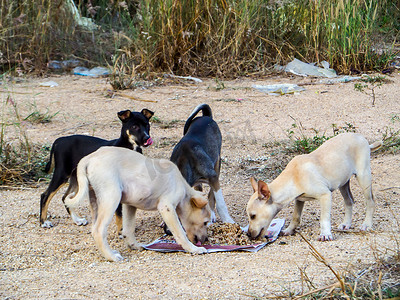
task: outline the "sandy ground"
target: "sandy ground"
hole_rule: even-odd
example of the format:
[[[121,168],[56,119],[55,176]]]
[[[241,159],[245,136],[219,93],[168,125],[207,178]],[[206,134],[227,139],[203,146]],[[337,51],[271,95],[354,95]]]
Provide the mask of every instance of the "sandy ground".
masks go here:
[[[332,123],[339,128],[352,126],[371,142],[381,139],[385,129],[399,130],[399,121],[392,123],[393,116],[400,116],[400,74],[392,74],[390,81],[377,90],[375,107],[369,96],[354,90],[354,83],[319,84],[317,79],[282,76],[259,79],[241,79],[224,82],[224,89],[218,89],[215,80],[206,80],[202,83],[179,82],[121,92],[123,96],[109,97],[107,79],[67,76],[25,80],[21,82],[0,84],[3,117],[12,118],[13,114],[9,106],[4,106],[9,90],[22,116],[28,115],[33,108],[58,114],[47,124],[24,123],[30,142],[41,145],[50,145],[57,137],[73,134],[87,134],[109,139],[118,138],[120,126],[116,113],[121,110],[130,109],[139,111],[143,108],[152,109],[160,122],[152,124],[151,133],[156,143],[143,151],[147,156],[169,158],[174,145],[181,138],[184,122],[195,106],[204,102],[210,104],[223,136],[221,185],[230,213],[241,226],[247,224],[245,208],[252,191],[249,181],[250,175],[271,182],[294,154],[286,154],[280,143],[288,140],[288,131],[296,121],[301,124],[306,135],[313,138],[316,132],[332,136]],[[65,299],[101,298],[202,299],[248,299],[293,293],[299,294],[308,290],[302,275],[306,274],[316,288],[336,282],[334,274],[313,257],[308,246],[299,235],[283,237],[256,253],[230,252],[195,256],[185,253],[164,254],[148,251],[130,251],[117,236],[115,225],[110,226],[109,241],[126,259],[119,264],[105,261],[94,245],[89,226],[79,227],[73,224],[61,203],[61,190],[52,201],[49,210],[54,227],[50,229],[40,228],[38,219],[40,195],[49,183],[45,180],[38,183],[38,187],[0,188],[0,296],[4,299],[60,298]],[[389,255],[393,249],[398,249],[399,233],[400,154],[372,153],[373,188],[377,205],[374,221],[374,231],[363,235],[359,230],[365,211],[361,192],[356,182],[352,183],[353,194],[356,200],[353,227],[349,232],[334,231],[335,240],[331,242],[318,242],[319,228],[319,203],[313,202],[306,203],[302,224],[299,229],[337,272],[350,272],[354,274],[365,270],[379,258]],[[147,212],[139,211],[137,237],[142,242],[147,243],[162,235],[159,212]],[[252,84],[272,84],[277,83],[304,83],[305,91],[295,95],[271,96],[253,89]],[[335,229],[343,217],[343,204],[339,191],[334,191],[333,196],[332,224]],[[289,221],[293,208],[292,204],[282,210],[278,216]],[[40,82],[57,81],[58,87],[39,87]],[[90,220],[90,213],[86,202],[80,212]],[[6,135],[8,140],[13,140],[12,127],[7,127]],[[131,97],[143,100],[151,100],[156,102],[135,101]],[[390,284],[389,279],[384,277],[383,283]]]

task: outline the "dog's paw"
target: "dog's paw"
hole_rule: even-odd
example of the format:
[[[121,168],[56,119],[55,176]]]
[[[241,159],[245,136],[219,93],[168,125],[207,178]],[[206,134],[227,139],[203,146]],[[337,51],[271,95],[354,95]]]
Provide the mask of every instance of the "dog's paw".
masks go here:
[[[332,234],[321,234],[318,239],[318,241],[333,241],[334,238],[333,238]]]
[[[142,244],[137,243],[135,244],[129,244],[128,246],[131,250],[135,250],[142,251],[144,250],[144,248]]]
[[[372,225],[368,224],[365,224],[365,223],[361,225],[360,230],[363,231],[368,231],[372,230]]]
[[[112,253],[111,260],[115,262],[119,262],[124,260],[124,259],[121,255],[117,250],[112,250]]]
[[[81,218],[77,217],[74,219],[74,223],[79,226],[85,226],[89,223],[88,222],[85,218]]]
[[[286,228],[285,230],[281,231],[281,235],[285,236],[289,236],[294,234],[295,232],[295,230],[290,228]]]
[[[48,220],[47,220],[42,223],[44,224],[41,224],[41,227],[44,228],[52,228],[53,226],[53,224]]]
[[[339,225],[338,228],[340,230],[349,230],[351,228],[351,224],[350,224],[343,223]]]
[[[193,254],[202,254],[207,253],[207,249],[203,247],[198,247],[196,246],[190,250],[190,253]]]

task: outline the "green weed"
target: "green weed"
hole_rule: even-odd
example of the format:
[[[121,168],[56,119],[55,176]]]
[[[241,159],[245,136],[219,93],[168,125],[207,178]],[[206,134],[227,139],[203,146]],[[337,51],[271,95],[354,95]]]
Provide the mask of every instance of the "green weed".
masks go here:
[[[332,124],[332,135],[327,135],[326,132],[321,133],[317,130],[313,128],[312,130],[314,135],[310,137],[305,132],[305,130],[300,121],[293,118],[292,119],[296,122],[292,124],[290,129],[286,130],[286,133],[289,138],[291,142],[291,146],[288,147],[288,151],[291,152],[305,154],[312,152],[316,149],[326,141],[332,137],[342,132],[354,132],[355,130],[354,126],[350,123],[346,123],[346,126],[339,128],[336,124]]]
[[[384,127],[382,131],[383,151],[387,151],[393,153],[398,153],[400,150],[400,119],[399,115],[395,114],[391,117],[391,121],[392,125],[386,126]]]
[[[33,110],[28,116],[24,118],[24,121],[28,121],[34,123],[49,123],[59,112],[59,111],[55,113],[50,113],[49,109],[47,107],[46,110],[44,112],[37,108],[36,102],[32,102],[34,103],[30,104],[32,110]]]
[[[32,144],[29,139],[26,128],[26,119],[43,122],[43,120],[51,121],[53,115],[46,113],[44,115],[38,111],[36,105],[33,104],[36,113],[31,113],[27,118],[23,118],[20,113],[18,104],[10,92],[2,101],[1,127],[0,136],[0,185],[28,183],[36,182],[40,178],[46,175],[43,172],[45,162],[46,162],[49,150],[49,146],[40,146]]]
[[[372,97],[372,104],[374,107],[376,98],[375,89],[381,87],[385,81],[386,77],[384,76],[376,75],[378,76],[368,76],[362,77],[360,80],[364,83],[355,83],[354,86],[355,90],[362,92]]]
[[[179,124],[183,124],[184,122],[184,121],[176,119],[170,120],[169,121],[163,120],[160,118],[156,116],[154,116],[151,118],[151,122],[158,125],[160,128],[165,129],[171,128],[174,127]]]

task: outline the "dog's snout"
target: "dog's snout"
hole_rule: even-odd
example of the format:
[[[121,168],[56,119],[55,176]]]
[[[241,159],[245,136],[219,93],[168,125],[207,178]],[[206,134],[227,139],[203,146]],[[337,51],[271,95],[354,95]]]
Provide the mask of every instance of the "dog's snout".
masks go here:
[[[205,235],[203,235],[199,237],[198,235],[195,235],[194,240],[195,238],[195,244],[200,243],[200,244],[204,244],[205,240],[206,242],[207,236]]]
[[[262,227],[259,231],[253,230],[249,228],[248,232],[247,230],[247,236],[248,234],[249,238],[257,240],[258,239],[263,235],[264,230]]]

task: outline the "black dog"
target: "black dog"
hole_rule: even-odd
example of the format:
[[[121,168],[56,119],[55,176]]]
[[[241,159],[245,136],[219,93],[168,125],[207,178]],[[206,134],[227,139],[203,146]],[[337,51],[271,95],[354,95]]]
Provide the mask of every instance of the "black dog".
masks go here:
[[[136,144],[136,151],[142,153],[141,146],[147,147],[153,143],[150,134],[150,125],[149,121],[154,113],[147,109],[143,109],[140,113],[127,110],[118,112],[118,116],[122,123],[121,135],[118,139],[109,141],[95,137],[82,135],[73,135],[56,139],[52,146],[50,154],[50,160],[47,164],[45,170],[47,173],[54,168],[53,176],[48,188],[41,196],[40,209],[40,223],[42,227],[49,228],[53,226],[51,222],[47,218],[47,211],[51,199],[61,187],[68,182],[68,178],[70,178],[69,186],[62,198],[63,202],[68,194],[77,189],[77,183],[76,176],[73,172],[82,158],[103,146],[114,146],[127,148],[133,150]],[[66,208],[77,225],[87,225],[87,220],[74,214],[71,214],[68,208]],[[117,225],[119,232],[122,226],[122,210],[120,205],[116,213]]]
[[[205,183],[210,186],[209,199],[210,206],[212,210],[212,221],[215,222],[215,205],[222,222],[235,223],[229,214],[220,186],[219,178],[221,163],[221,153],[222,137],[217,123],[213,120],[210,106],[206,104],[201,104],[195,108],[187,120],[184,127],[184,136],[174,148],[170,160],[176,164],[189,185],[201,190],[201,184]],[[194,118],[201,110],[203,116]]]

